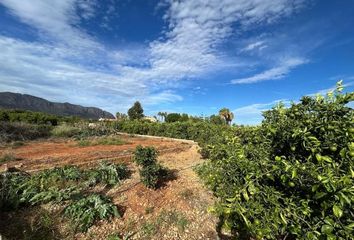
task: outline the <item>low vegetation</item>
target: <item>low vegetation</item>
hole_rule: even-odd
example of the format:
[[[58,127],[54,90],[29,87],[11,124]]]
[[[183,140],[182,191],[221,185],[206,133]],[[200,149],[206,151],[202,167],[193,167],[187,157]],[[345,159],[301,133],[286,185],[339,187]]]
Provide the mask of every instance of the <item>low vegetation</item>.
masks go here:
[[[41,124],[55,126],[59,124],[61,122],[76,122],[80,119],[77,117],[64,117],[45,113],[22,110],[14,110],[0,109],[0,122],[23,122],[32,124],[36,124],[43,125]]]
[[[104,184],[108,186],[113,186],[129,176],[128,171],[126,166],[121,164],[102,163],[94,169],[82,170],[75,166],[58,167],[53,169],[43,171],[33,175],[28,174],[24,172],[6,172],[0,174],[0,211],[7,211],[15,210],[22,207],[32,206],[45,203],[60,204],[68,205],[64,210],[64,215],[77,224],[77,230],[85,231],[99,219],[107,219],[114,216],[118,217],[119,215],[117,208],[107,197],[94,193],[90,193],[89,188],[99,184]]]
[[[157,162],[157,151],[152,147],[146,147],[138,146],[135,151],[134,161],[140,168],[139,172],[141,180],[144,185],[149,188],[155,189],[157,188],[159,183],[162,179],[162,178],[167,176],[168,174],[168,170],[162,166]]]
[[[83,139],[78,141],[78,146],[84,147],[88,146],[105,145],[120,145],[127,144],[127,142],[118,137],[114,137],[113,136],[109,137],[103,137],[96,139]]]
[[[0,164],[5,163],[11,161],[17,160],[17,158],[14,154],[10,152],[7,152],[1,155],[0,156]]]
[[[92,226],[97,219],[108,219],[112,217],[120,217],[117,207],[106,197],[101,195],[95,194],[91,194],[84,197],[73,201],[66,207],[64,211],[64,215],[68,217],[74,225],[76,229],[77,227],[81,231],[87,231],[88,228]]]
[[[2,142],[2,144],[13,141],[18,141],[31,140],[39,138],[49,137],[52,126],[48,125],[42,125],[32,124],[21,122],[0,122],[0,145]]]

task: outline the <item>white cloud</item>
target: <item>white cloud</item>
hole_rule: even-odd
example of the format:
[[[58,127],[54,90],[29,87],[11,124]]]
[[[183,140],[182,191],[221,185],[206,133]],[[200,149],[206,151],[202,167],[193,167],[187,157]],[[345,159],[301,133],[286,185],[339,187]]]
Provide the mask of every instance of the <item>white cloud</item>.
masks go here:
[[[267,46],[263,40],[261,40],[254,42],[250,43],[242,49],[241,48],[241,52],[246,52],[258,49],[259,50],[261,50],[267,47]]]
[[[58,101],[71,101],[78,104],[99,106],[111,111],[124,111],[136,98],[143,99],[148,104],[154,105],[166,102],[182,101],[182,97],[173,92],[170,88],[178,87],[179,81],[202,76],[223,68],[238,65],[231,64],[219,47],[229,37],[234,33],[232,25],[238,23],[240,32],[244,30],[275,22],[282,17],[288,16],[302,7],[304,0],[276,0],[270,1],[248,0],[198,0],[164,1],[168,6],[165,18],[168,28],[160,39],[152,42],[136,51],[122,48],[115,51],[104,47],[98,40],[79,27],[80,23],[96,15],[95,8],[99,1],[69,0],[34,0],[30,1],[0,0],[10,13],[21,21],[37,29],[41,38],[41,42],[27,42],[22,40],[0,36],[0,47],[3,51],[0,55],[0,87],[7,90],[25,92]],[[303,63],[303,59],[288,59],[281,66],[254,77],[250,81],[260,81],[270,77],[279,79],[294,67]]]
[[[231,80],[231,83],[236,84],[245,84],[258,82],[263,81],[271,80],[280,79],[286,76],[289,72],[289,71],[298,66],[308,62],[307,60],[300,58],[288,58],[282,61],[281,61],[280,65],[267,70],[263,72],[257,74],[253,76],[244,78],[236,79]]]
[[[0,3],[7,7],[7,8],[12,15],[16,16],[24,23],[32,26],[37,29],[42,37],[49,41],[57,43],[56,40],[58,40],[62,43],[75,47],[79,47],[82,51],[83,48],[89,48],[93,49],[102,47],[94,39],[78,27],[77,26],[80,22],[80,18],[78,15],[78,11],[80,11],[82,18],[87,19],[94,16],[94,7],[95,5],[93,1],[75,0],[35,0],[27,1],[5,0],[0,0]]]
[[[234,121],[239,124],[253,125],[261,123],[262,119],[263,119],[262,112],[263,112],[270,109],[275,106],[281,102],[287,106],[289,106],[290,102],[288,100],[284,99],[279,99],[281,100],[275,100],[271,102],[267,103],[261,103],[253,104],[238,108],[232,111],[233,112],[235,116],[235,120]]]

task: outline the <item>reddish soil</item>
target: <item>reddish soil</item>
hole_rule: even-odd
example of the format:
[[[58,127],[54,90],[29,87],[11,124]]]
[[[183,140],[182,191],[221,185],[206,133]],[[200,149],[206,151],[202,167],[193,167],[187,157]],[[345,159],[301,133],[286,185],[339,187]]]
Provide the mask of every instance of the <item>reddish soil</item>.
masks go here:
[[[189,145],[181,142],[161,140],[161,139],[121,136],[120,138],[127,144],[117,145],[104,145],[86,146],[84,147],[78,146],[78,141],[61,139],[33,141],[29,142],[22,146],[16,148],[4,147],[0,147],[0,156],[6,154],[10,154],[16,157],[18,160],[8,162],[4,164],[0,164],[0,171],[4,169],[5,166],[10,167],[14,167],[15,166],[23,170],[30,172],[71,164],[81,166],[89,166],[94,165],[103,160],[107,160],[115,162],[125,162],[130,161],[133,152],[137,145],[148,146],[155,146],[161,154],[168,152],[175,152],[182,151],[190,147]]]
[[[205,189],[192,168],[204,161],[200,158],[197,145],[157,139],[124,136],[123,140],[130,143],[117,146],[98,146],[80,147],[72,140],[40,141],[30,142],[23,146],[14,149],[0,148],[0,155],[10,151],[17,157],[23,159],[7,163],[8,166],[16,166],[28,171],[36,171],[47,168],[69,164],[73,164],[86,167],[97,163],[104,159],[116,162],[126,162],[132,171],[132,176],[121,184],[111,189],[107,189],[103,186],[98,187],[97,191],[101,192],[112,198],[113,202],[118,205],[122,213],[122,217],[96,223],[86,233],[70,234],[66,239],[105,239],[112,234],[116,234],[125,239],[217,239],[216,227],[218,218],[207,212],[207,208],[213,204],[214,200],[211,193]],[[161,187],[156,190],[147,189],[140,181],[137,166],[130,161],[132,152],[138,144],[145,146],[154,146],[160,151],[159,162],[170,169],[172,173],[170,179],[166,180]],[[18,214],[24,214],[20,210]],[[66,231],[63,226],[62,231]],[[44,205],[43,208],[49,209]]]

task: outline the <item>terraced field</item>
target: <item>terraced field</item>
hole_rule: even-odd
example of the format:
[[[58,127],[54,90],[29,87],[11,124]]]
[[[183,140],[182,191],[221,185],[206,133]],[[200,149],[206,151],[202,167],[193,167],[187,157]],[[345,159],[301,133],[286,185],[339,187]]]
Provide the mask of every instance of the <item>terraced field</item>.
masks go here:
[[[104,186],[98,186],[95,192],[101,192],[110,197],[114,203],[120,207],[123,217],[98,222],[85,233],[71,233],[68,229],[67,223],[59,217],[56,221],[56,235],[62,239],[107,239],[111,236],[130,237],[127,239],[217,239],[216,227],[218,219],[206,210],[214,201],[212,194],[205,189],[193,170],[193,167],[203,162],[198,152],[198,146],[190,142],[177,141],[159,138],[135,137],[127,135],[121,136],[122,144],[112,145],[79,146],[79,142],[72,140],[46,140],[26,142],[23,146],[13,148],[4,146],[0,150],[0,154],[9,153],[13,154],[17,159],[0,165],[0,169],[15,167],[28,172],[35,172],[45,169],[71,164],[85,168],[94,166],[103,160],[119,163],[123,162],[127,164],[132,173],[131,177],[115,187],[107,190]],[[172,170],[173,174],[158,190],[147,189],[140,181],[137,167],[132,161],[132,153],[137,145],[154,146],[159,152],[158,162]],[[35,219],[35,212],[44,210],[49,212],[53,216],[58,215],[62,207],[54,207],[48,204],[37,207],[25,209],[10,213],[2,213],[0,227],[1,232],[10,239],[22,239],[24,234],[13,229],[19,229],[23,231],[28,228],[27,224]],[[22,221],[24,226],[18,226]]]

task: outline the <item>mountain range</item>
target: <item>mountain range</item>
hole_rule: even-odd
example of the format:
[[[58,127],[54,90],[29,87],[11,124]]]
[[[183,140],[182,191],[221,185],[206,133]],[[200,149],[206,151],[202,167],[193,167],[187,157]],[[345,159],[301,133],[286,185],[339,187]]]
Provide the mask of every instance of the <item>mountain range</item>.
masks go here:
[[[52,102],[45,99],[26,94],[15,93],[9,92],[0,92],[0,108],[7,109],[13,109],[28,110],[42,112],[62,116],[77,116],[82,118],[91,119],[108,118],[113,119],[114,117],[112,114],[99,108],[93,107],[85,107],[65,102],[66,103],[62,103]]]

